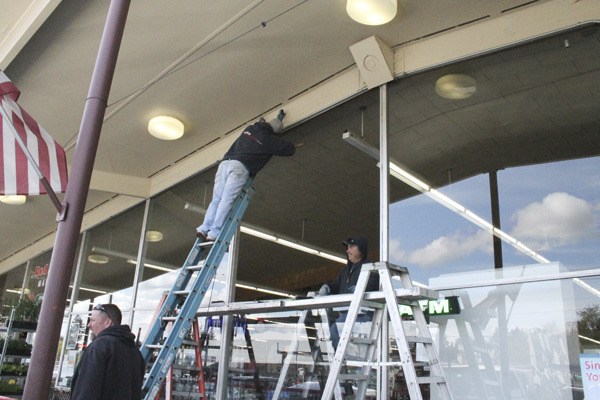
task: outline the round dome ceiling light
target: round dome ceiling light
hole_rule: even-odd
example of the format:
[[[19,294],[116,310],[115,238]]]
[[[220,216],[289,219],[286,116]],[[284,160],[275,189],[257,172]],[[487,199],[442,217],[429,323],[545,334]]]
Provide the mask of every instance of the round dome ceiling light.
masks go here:
[[[15,205],[21,205],[25,203],[26,201],[26,196],[24,195],[8,195],[6,196],[0,196],[0,202],[2,202],[6,204]]]
[[[163,236],[162,232],[153,230],[150,230],[146,232],[146,240],[149,242],[159,242],[163,240]]]
[[[109,257],[105,255],[99,254],[92,254],[88,256],[88,261],[92,263],[99,264],[104,264],[108,263],[109,259]]]
[[[476,91],[476,83],[475,79],[467,75],[461,74],[449,74],[440,78],[436,81],[435,88],[436,93],[443,98],[455,100],[464,99],[472,96]]]
[[[362,24],[369,25],[382,25],[392,20],[396,15],[398,6],[397,4],[397,0],[347,0],[346,10],[349,16],[354,20]]]
[[[164,140],[174,140],[178,139],[182,137],[184,133],[184,125],[182,122],[175,118],[167,116],[158,116],[151,119],[148,124],[148,130],[151,135],[159,139]]]

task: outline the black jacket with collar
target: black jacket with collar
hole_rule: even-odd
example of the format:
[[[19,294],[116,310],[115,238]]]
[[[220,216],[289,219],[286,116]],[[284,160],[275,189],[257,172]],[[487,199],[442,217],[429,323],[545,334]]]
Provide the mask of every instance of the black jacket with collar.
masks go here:
[[[237,160],[243,163],[248,170],[251,177],[255,177],[258,172],[265,166],[273,155],[282,156],[292,156],[295,152],[295,146],[290,142],[275,136],[272,128],[268,123],[260,121],[246,127],[244,131],[232,145],[224,156],[222,160]]]
[[[106,328],[95,338],[85,350],[74,374],[71,386],[71,400],[140,400],[142,396],[142,388],[145,366],[143,358],[135,343],[135,337],[127,324]]]
[[[370,263],[371,261],[364,259],[353,265],[349,260],[346,266],[340,272],[336,279],[328,285],[330,289],[330,294],[339,294],[354,293],[361,269],[362,265],[366,263]],[[379,275],[371,273],[367,286],[366,291],[379,291]]]

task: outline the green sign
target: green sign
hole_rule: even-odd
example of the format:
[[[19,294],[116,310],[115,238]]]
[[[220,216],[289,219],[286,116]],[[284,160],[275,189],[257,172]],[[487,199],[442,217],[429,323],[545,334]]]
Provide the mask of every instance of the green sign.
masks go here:
[[[449,315],[460,314],[460,307],[457,295],[436,300],[422,300],[418,303],[426,316]],[[402,305],[399,308],[402,316],[409,317],[406,319],[411,319],[413,314],[410,306]]]

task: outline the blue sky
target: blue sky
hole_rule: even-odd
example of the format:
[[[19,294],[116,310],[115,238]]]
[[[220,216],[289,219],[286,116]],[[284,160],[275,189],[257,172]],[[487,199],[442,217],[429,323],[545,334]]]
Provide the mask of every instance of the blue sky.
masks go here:
[[[598,268],[600,257],[600,157],[590,158],[507,169],[498,172],[498,181],[502,230],[508,233],[551,261],[557,261],[570,270]],[[390,260],[394,263],[410,267],[412,279],[424,281],[429,277],[455,272],[487,269],[493,267],[492,241],[489,234],[424,195],[419,196],[394,204],[390,211]],[[491,223],[491,218],[488,174],[484,174],[438,189],[443,193]],[[520,253],[507,244],[503,243],[503,260],[505,266],[536,264],[535,260]]]

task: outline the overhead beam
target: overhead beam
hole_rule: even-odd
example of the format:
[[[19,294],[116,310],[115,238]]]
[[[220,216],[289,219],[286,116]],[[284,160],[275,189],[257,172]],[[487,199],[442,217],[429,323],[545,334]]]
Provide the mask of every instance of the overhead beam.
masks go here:
[[[21,0],[16,1],[12,0],[9,6],[4,5],[2,12],[4,15],[0,18],[0,22],[11,24],[5,29],[0,32],[1,36],[5,38],[0,41],[0,69],[5,70],[11,62],[59,4],[63,0],[33,0],[29,1]]]
[[[148,198],[151,194],[151,179],[147,178],[143,178],[97,170],[93,170],[90,185],[90,189],[119,194],[142,198]]]

